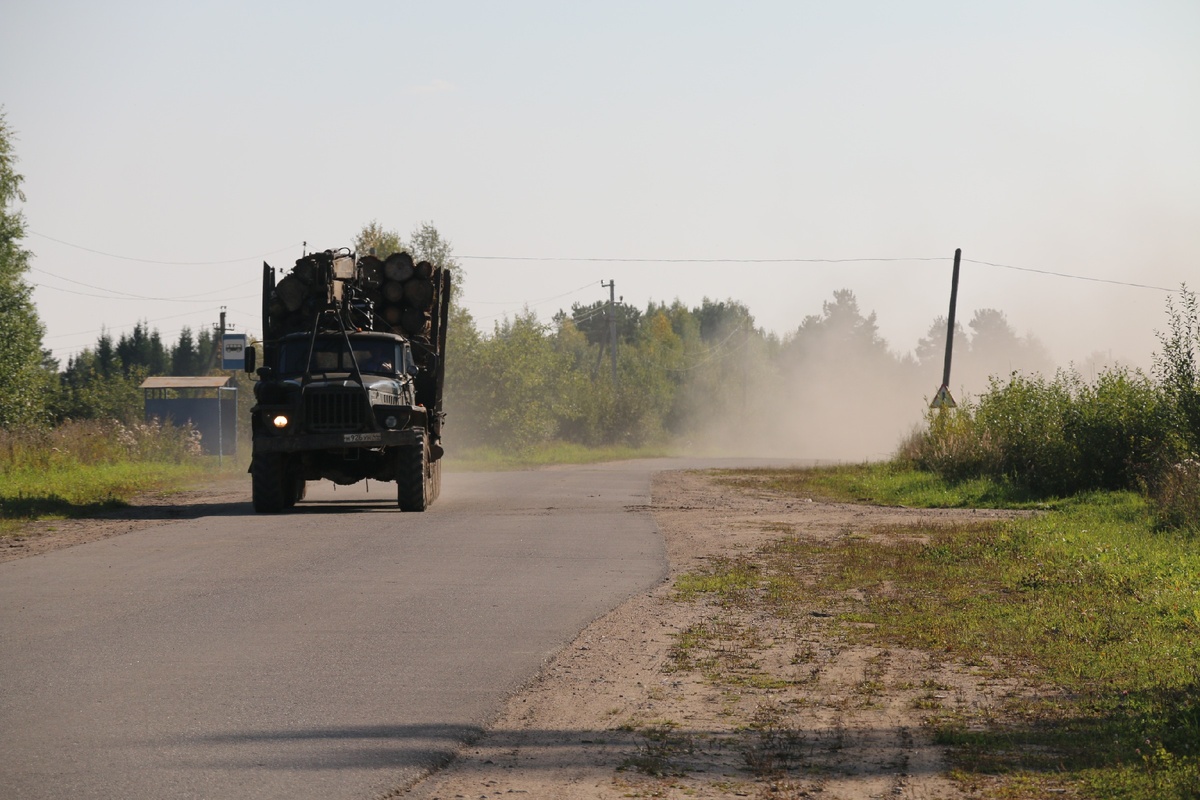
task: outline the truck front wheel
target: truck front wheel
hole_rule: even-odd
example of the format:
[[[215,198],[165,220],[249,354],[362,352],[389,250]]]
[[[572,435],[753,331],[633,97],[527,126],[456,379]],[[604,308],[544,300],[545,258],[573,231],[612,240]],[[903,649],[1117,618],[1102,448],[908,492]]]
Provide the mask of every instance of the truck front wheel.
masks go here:
[[[253,456],[251,468],[252,484],[252,500],[255,513],[277,513],[294,504],[294,487],[280,453],[261,453]]]

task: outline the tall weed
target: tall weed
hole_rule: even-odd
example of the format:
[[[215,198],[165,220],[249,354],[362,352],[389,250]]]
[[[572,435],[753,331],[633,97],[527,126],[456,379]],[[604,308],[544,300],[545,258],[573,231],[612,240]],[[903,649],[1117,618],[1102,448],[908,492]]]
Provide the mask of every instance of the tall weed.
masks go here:
[[[201,454],[199,434],[190,426],[179,428],[153,420],[126,425],[114,420],[68,420],[53,429],[0,429],[0,475],[26,471],[40,471],[132,461],[182,463]]]

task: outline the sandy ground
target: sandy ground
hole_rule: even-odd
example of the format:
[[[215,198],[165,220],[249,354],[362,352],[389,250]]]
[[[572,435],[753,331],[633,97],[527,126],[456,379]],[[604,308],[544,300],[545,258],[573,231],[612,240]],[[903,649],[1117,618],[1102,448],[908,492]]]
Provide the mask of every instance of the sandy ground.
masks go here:
[[[634,597],[584,630],[526,689],[514,696],[486,734],[442,771],[393,796],[426,799],[526,797],[571,800],[641,797],[692,798],[956,798],[969,793],[947,778],[944,751],[932,743],[925,721],[934,714],[957,711],[972,719],[987,719],[1007,696],[1024,688],[995,678],[995,672],[956,665],[926,653],[849,644],[840,623],[823,606],[799,621],[783,622],[753,607],[731,611],[702,600],[681,602],[672,587],[675,578],[719,558],[748,554],[784,534],[826,541],[840,537],[869,535],[874,526],[895,523],[979,521],[1002,513],[884,508],[831,503],[725,487],[701,473],[661,473],[654,482],[652,511],[665,538],[670,562],[670,579],[648,595]],[[680,667],[673,655],[682,635],[698,626],[726,626],[726,652],[716,654],[727,668],[724,680]],[[832,600],[835,606],[854,605],[854,592]],[[776,680],[738,681],[737,675],[773,676]]]
[[[701,569],[714,559],[748,554],[783,535],[826,541],[848,536],[869,536],[878,524],[981,520],[1002,512],[918,510],[830,503],[724,486],[703,473],[675,472],[656,476],[651,509],[666,542],[670,564],[669,580],[650,593],[632,598],[588,627],[505,706],[483,737],[464,749],[452,763],[410,787],[399,787],[386,798],[440,799],[522,797],[579,800],[638,797],[689,798],[958,798],[969,793],[946,777],[945,753],[932,742],[925,722],[933,715],[952,711],[987,720],[1008,696],[1025,688],[996,678],[995,671],[950,663],[935,654],[854,644],[847,640],[845,626],[828,609],[853,608],[855,593],[827,599],[798,620],[780,621],[751,602],[735,609],[718,607],[703,597],[681,602],[672,587],[676,576]],[[213,513],[246,500],[245,480],[213,484],[193,491],[140,499],[130,508],[95,519],[38,523],[0,541],[0,562],[179,519]],[[717,632],[716,671],[689,667],[677,658],[681,637],[698,628]]]

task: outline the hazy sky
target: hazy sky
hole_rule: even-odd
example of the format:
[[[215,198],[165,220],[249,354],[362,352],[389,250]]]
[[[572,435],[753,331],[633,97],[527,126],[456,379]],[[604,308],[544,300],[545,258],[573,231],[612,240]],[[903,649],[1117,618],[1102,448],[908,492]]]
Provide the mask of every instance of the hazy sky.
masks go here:
[[[50,346],[61,359],[94,342],[102,323],[118,334],[144,318],[174,341],[181,326],[208,327],[225,304],[231,324],[257,334],[261,256],[284,267],[309,248],[343,247],[372,218],[403,233],[428,219],[452,242],[468,271],[464,302],[485,326],[527,304],[547,320],[557,308],[607,298],[599,283],[612,277],[626,302],[735,298],[748,304],[759,325],[784,335],[840,288],[851,288],[896,351],[908,351],[947,306],[952,251],[961,246],[967,259],[1171,289],[1200,280],[1200,2],[1117,2],[478,2],[80,2],[9,0],[0,6],[0,99],[17,139],[38,302]],[[1166,292],[966,263],[960,291],[960,320],[982,306],[1002,309],[1019,333],[1034,332],[1061,362],[1101,351],[1146,364],[1165,321]],[[467,256],[592,259],[947,259],[943,261],[734,264],[478,260]]]

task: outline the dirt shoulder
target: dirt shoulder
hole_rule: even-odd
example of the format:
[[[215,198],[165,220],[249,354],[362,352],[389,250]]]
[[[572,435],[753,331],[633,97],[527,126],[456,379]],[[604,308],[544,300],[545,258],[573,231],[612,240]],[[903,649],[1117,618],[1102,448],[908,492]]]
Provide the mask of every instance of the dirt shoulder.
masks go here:
[[[926,653],[848,643],[843,624],[816,606],[806,619],[784,623],[751,604],[733,610],[702,598],[681,601],[672,586],[679,575],[696,571],[715,560],[746,555],[785,535],[824,541],[869,534],[874,526],[987,519],[1003,513],[885,508],[821,502],[724,487],[703,473],[675,472],[656,476],[651,510],[667,542],[670,580],[646,595],[634,597],[584,630],[526,689],[514,696],[486,734],[445,769],[395,796],[433,800],[522,796],[574,800],[640,797],[693,798],[953,798],[967,795],[945,776],[944,750],[933,743],[923,722],[931,716],[953,710],[984,718],[1018,687],[984,671],[953,664]],[[684,654],[696,633],[717,650]],[[833,600],[853,604],[854,595]]]

